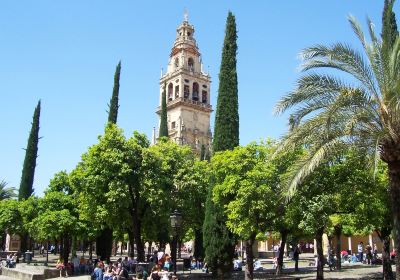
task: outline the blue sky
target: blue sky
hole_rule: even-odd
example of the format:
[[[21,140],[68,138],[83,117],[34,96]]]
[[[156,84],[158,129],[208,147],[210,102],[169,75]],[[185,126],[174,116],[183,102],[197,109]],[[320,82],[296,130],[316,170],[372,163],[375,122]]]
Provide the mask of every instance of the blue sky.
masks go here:
[[[1,102],[0,119],[0,178],[8,182],[9,186],[19,187],[23,160],[34,109],[39,99],[43,100],[42,107],[39,150],[34,185],[36,194],[41,195],[55,173],[62,170],[72,171],[87,148],[97,142],[97,137],[103,132],[107,117],[107,105],[111,96],[115,66],[122,59],[122,66],[118,123],[128,137],[135,130],[151,135],[152,127],[158,124],[155,109],[158,105],[160,69],[166,67],[177,27],[182,22],[184,8],[188,10],[190,23],[195,26],[195,36],[201,51],[205,69],[209,68],[212,79],[211,90],[211,102],[215,109],[218,89],[218,76],[226,17],[230,9],[236,17],[238,36],[238,66],[240,127],[240,143],[244,144],[269,137],[278,138],[286,132],[286,116],[273,116],[273,108],[278,99],[294,87],[300,62],[297,55],[302,48],[318,43],[347,42],[354,46],[359,47],[346,18],[350,14],[356,16],[364,28],[367,15],[374,21],[378,35],[380,31],[383,0],[313,0],[291,1],[181,1],[175,0],[161,1],[91,1],[71,0],[67,1],[39,0],[34,1],[2,0],[0,4],[0,98]],[[399,13],[397,4],[394,11]]]

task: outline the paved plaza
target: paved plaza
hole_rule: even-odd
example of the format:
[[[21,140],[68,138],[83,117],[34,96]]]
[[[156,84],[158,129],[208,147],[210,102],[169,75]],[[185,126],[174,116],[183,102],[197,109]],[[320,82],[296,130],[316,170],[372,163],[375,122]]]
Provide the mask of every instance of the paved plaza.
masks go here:
[[[261,259],[264,269],[265,270],[255,272],[255,279],[315,279],[316,273],[316,268],[309,266],[310,260],[312,260],[313,256],[312,254],[302,254],[299,264],[300,272],[294,272],[294,262],[288,259],[284,261],[285,268],[281,276],[277,276],[273,273],[275,272],[272,266],[272,259]],[[328,267],[325,266],[324,273],[324,279],[382,279],[382,266],[369,265],[357,263],[355,264],[343,263],[341,271],[329,271]],[[22,263],[18,264],[15,270],[37,274],[44,270],[43,264],[45,261],[45,257],[36,255],[31,264]],[[182,265],[178,265],[179,271],[178,270],[179,279],[211,279],[211,274],[207,274],[199,270],[188,271],[182,272]],[[58,256],[54,255],[49,255],[49,268],[55,268],[55,264]],[[67,277],[76,280],[90,280],[89,275],[82,275],[78,276],[73,276]],[[233,273],[231,280],[232,279],[244,279],[244,271]],[[3,275],[0,275],[0,280],[8,280],[23,279],[21,278],[15,278]],[[116,261],[121,256],[112,257],[112,261]],[[393,266],[393,271],[395,271],[395,267]]]

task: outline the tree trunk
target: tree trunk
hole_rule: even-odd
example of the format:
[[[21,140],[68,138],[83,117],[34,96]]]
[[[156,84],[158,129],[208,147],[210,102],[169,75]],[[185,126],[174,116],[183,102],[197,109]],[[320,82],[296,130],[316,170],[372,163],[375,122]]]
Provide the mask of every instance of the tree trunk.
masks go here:
[[[64,266],[67,267],[70,251],[70,244],[71,242],[68,234],[67,234],[63,236],[62,241],[62,252],[61,250],[62,257],[64,261]]]
[[[317,274],[316,279],[318,280],[322,280],[324,279],[323,274],[323,267],[325,262],[323,252],[323,247],[322,249],[323,243],[322,245],[323,228],[317,230],[316,234],[317,248]]]
[[[132,219],[133,225],[133,236],[136,243],[137,257],[137,261],[139,262],[143,262],[145,261],[145,257],[144,246],[141,235],[141,223],[142,219],[141,219],[139,214],[140,200],[140,194],[137,187],[135,189],[134,185],[138,186],[138,182],[134,183],[136,184],[130,185],[128,189],[131,201],[131,207],[132,207],[130,212]]]
[[[93,251],[93,241],[90,241],[89,246],[89,259],[92,259]]]
[[[144,247],[143,242],[141,236],[141,222],[138,217],[136,209],[132,211],[132,216],[134,228],[133,229],[134,239],[136,243],[137,254],[137,258],[138,262],[144,262],[145,260]]]
[[[253,252],[253,246],[255,239],[256,234],[252,234],[250,237],[250,239],[246,241],[246,265],[245,276],[245,280],[252,280],[253,278],[253,272],[254,268],[253,259],[254,259]]]
[[[336,240],[336,255],[337,259],[336,264],[336,268],[337,270],[341,270],[341,242],[342,226],[343,225],[339,224],[335,226],[334,229]]]
[[[174,271],[176,271],[177,259],[177,237],[175,234],[170,245],[171,247],[171,256],[173,263],[174,267]]]
[[[392,210],[393,220],[393,237],[395,246],[396,258],[396,280],[400,280],[400,259],[399,255],[400,251],[400,202],[399,204],[400,198],[400,161],[392,161],[388,163],[388,171],[390,186],[390,194]]]
[[[281,275],[283,268],[283,264],[284,250],[287,238],[288,233],[286,232],[288,231],[282,231],[280,232],[281,238],[281,245],[280,243],[278,258],[276,270],[276,275]]]
[[[113,230],[108,227],[101,230],[100,234],[96,239],[96,253],[100,258],[102,260],[106,260],[109,262],[111,256],[113,237]]]
[[[27,251],[28,247],[28,235],[26,234],[21,234],[20,239],[21,241],[20,250],[23,256],[24,256],[26,251]]]
[[[72,237],[71,246],[71,254],[73,257],[76,253],[76,248],[77,240],[75,236]]]
[[[134,230],[130,229],[128,230],[129,246],[128,251],[128,255],[133,258],[134,256],[134,249],[135,241],[133,231]]]
[[[390,234],[391,230],[387,228],[381,230],[379,236],[383,244],[382,253],[382,258],[383,278],[385,280],[393,280],[394,276],[392,270],[390,259]]]
[[[204,259],[204,255],[203,238],[203,234],[202,229],[195,229],[194,232],[195,238],[194,245],[194,249],[193,256],[197,259]]]
[[[177,244],[178,248],[177,246],[178,252],[178,257],[180,260],[181,256],[181,251],[182,245],[182,241],[183,240],[179,239]]]

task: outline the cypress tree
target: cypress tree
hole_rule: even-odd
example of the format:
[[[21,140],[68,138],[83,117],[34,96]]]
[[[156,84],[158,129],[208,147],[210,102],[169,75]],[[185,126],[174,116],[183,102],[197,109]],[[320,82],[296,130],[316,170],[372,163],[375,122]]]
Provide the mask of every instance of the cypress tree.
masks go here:
[[[159,138],[164,137],[168,137],[168,128],[167,117],[166,98],[166,85],[164,82],[164,88],[162,93],[161,108],[160,129],[159,127]]]
[[[237,35],[235,17],[230,11],[227,18],[224,43],[222,53],[222,58],[219,76],[219,87],[216,114],[213,147],[213,152],[228,150],[232,149],[239,145],[239,126],[238,103],[238,91],[237,80],[236,63],[237,43],[236,44]],[[203,226],[203,235],[206,259],[215,277],[223,280],[229,274],[232,268],[232,262],[234,254],[234,249],[235,241],[232,234],[227,228],[225,223],[226,219],[222,206],[214,204],[212,199],[213,193],[212,183],[207,196],[205,218]]]
[[[234,252],[235,241],[230,231],[226,227],[225,223],[226,219],[222,206],[214,204],[212,199],[213,193],[212,183],[208,191],[205,208],[205,219],[203,225],[203,244],[204,244],[206,260],[213,274],[213,278],[224,279],[229,276],[233,266],[232,263]]]
[[[28,198],[32,195],[34,191],[33,186],[37,155],[38,150],[39,134],[39,125],[41,105],[40,99],[34,111],[32,126],[28,140],[23,167],[20,186],[19,191],[18,199],[23,200]]]
[[[120,83],[119,85],[120,77],[121,66],[121,62],[120,60],[118,64],[116,67],[114,78],[114,84],[112,96],[110,100],[108,122],[111,123],[116,124],[117,120],[119,105],[118,100],[119,102],[119,91]]]
[[[384,5],[384,7],[382,17],[382,31],[381,35],[382,39],[382,47],[384,51],[384,53],[387,53],[387,48],[391,49],[393,46],[399,34],[396,21],[395,14],[393,11],[394,0],[385,0]]]
[[[238,102],[238,87],[236,65],[237,43],[236,44],[237,35],[235,17],[230,11],[227,18],[224,43],[222,53],[222,58],[219,76],[219,87],[215,123],[213,146],[213,150],[214,152],[226,150],[230,150],[239,145],[239,125]]]
[[[109,260],[111,256],[112,252],[113,235],[113,231],[110,227],[106,227],[101,230],[96,238],[96,253],[101,259],[105,260]],[[119,92],[120,82],[121,62],[121,61],[117,64],[114,76],[114,84],[112,96],[110,100],[109,106],[108,124],[113,123],[111,124],[116,124],[118,115],[119,103]]]

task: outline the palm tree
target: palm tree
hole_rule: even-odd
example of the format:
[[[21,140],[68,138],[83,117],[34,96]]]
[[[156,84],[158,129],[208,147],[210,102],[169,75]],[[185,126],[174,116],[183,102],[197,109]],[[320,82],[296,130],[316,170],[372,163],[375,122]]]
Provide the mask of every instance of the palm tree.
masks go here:
[[[291,129],[280,147],[281,151],[289,150],[292,146],[305,145],[309,148],[309,153],[297,163],[288,176],[287,184],[289,193],[293,193],[302,180],[333,153],[347,149],[352,146],[362,149],[365,154],[370,155],[376,165],[380,159],[387,164],[393,217],[394,236],[397,252],[400,253],[400,97],[400,41],[398,37],[390,48],[382,46],[382,42],[375,34],[372,22],[368,19],[369,34],[371,40],[367,41],[360,26],[354,17],[350,16],[349,21],[352,28],[362,45],[361,52],[344,43],[336,43],[329,46],[318,45],[302,50],[301,55],[303,62],[301,68],[304,73],[298,80],[294,90],[282,98],[276,106],[275,111],[279,113],[292,109],[289,120]],[[396,277],[400,280],[400,258],[397,258],[396,269]]]
[[[15,192],[15,188],[11,187],[7,187],[7,181],[6,183],[3,179],[1,182],[0,180],[0,201],[3,200],[13,198],[16,196]]]

